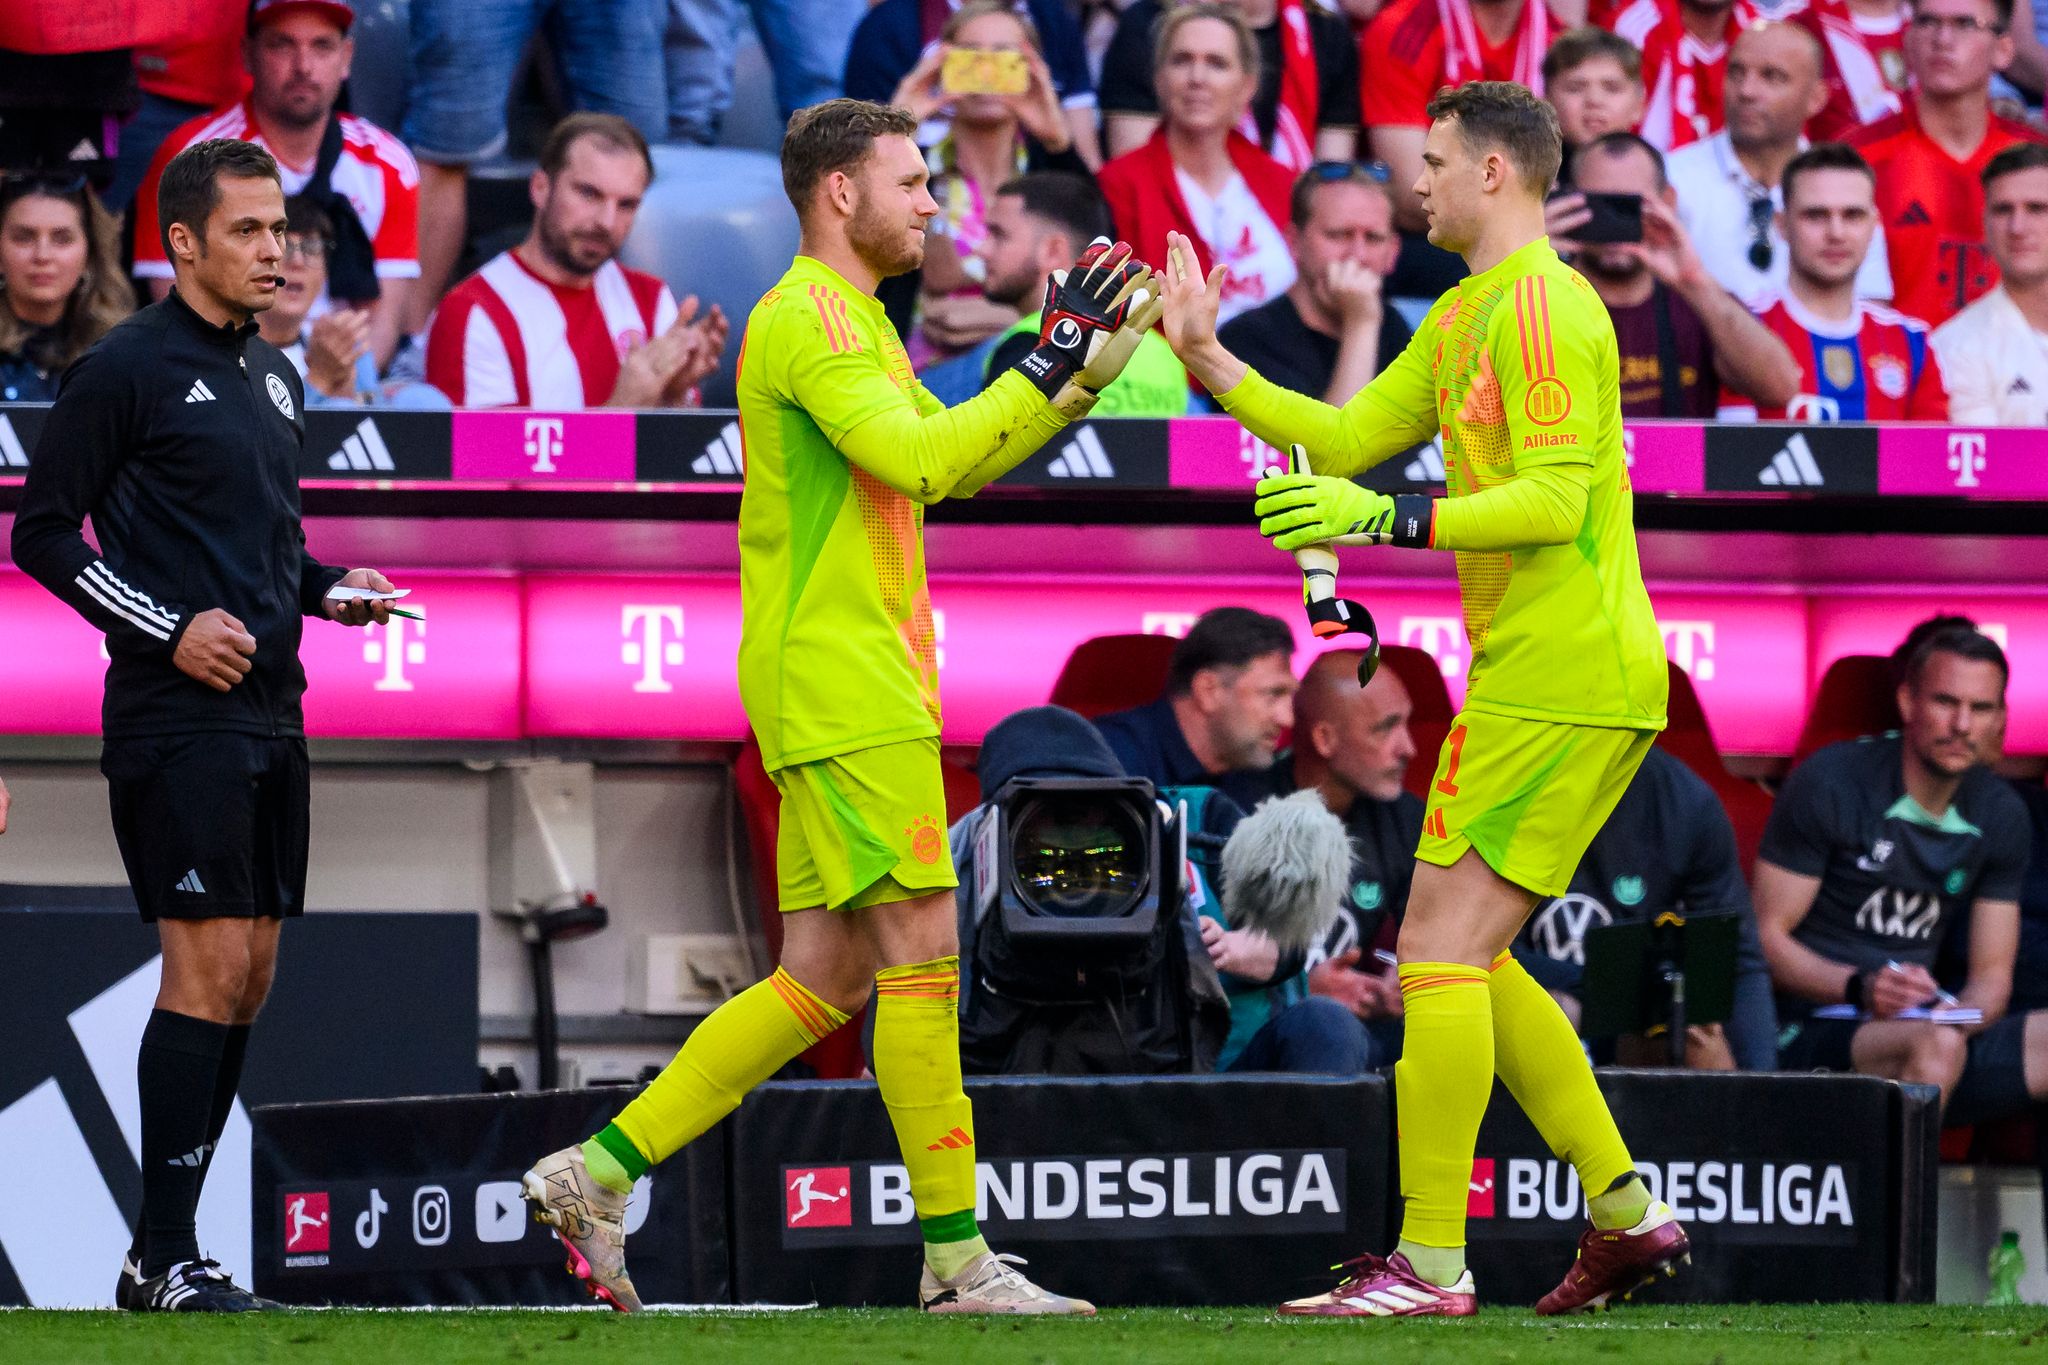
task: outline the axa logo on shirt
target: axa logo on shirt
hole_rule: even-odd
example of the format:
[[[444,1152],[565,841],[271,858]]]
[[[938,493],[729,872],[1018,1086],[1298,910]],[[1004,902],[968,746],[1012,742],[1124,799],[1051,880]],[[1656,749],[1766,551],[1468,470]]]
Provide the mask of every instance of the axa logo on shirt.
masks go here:
[[[641,675],[632,685],[633,691],[641,693],[671,693],[675,686],[665,675],[665,668],[680,667],[684,661],[684,609],[678,604],[626,604],[621,611],[621,659],[624,664],[641,669]]]
[[[1669,1160],[1636,1164],[1653,1198],[1664,1200],[1681,1220],[1699,1224],[1854,1229],[1855,1213],[1849,1169],[1838,1163]],[[1475,1159],[1468,1204],[1470,1217],[1577,1222],[1586,1217],[1586,1201],[1577,1176],[1569,1164],[1550,1158],[1481,1158]],[[1482,1181],[1488,1193],[1482,1201]]]
[[[1105,1236],[1152,1237],[1330,1230],[1345,1227],[1345,1151],[1335,1148],[1144,1156],[1060,1157],[977,1162],[977,1220],[1035,1240],[1093,1240]],[[785,1246],[908,1243],[920,1235],[907,1170],[902,1164],[874,1162],[830,1166],[781,1168]]]
[[[1941,920],[1942,906],[1940,897],[1931,893],[1905,891],[1889,887],[1880,887],[1872,892],[1858,908],[1855,919],[1856,930],[1897,939],[1932,941]]]

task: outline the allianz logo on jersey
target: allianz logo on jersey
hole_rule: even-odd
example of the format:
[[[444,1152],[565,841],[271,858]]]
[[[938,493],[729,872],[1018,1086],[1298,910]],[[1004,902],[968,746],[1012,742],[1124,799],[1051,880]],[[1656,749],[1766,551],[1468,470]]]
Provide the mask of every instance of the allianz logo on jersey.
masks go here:
[[[1033,1240],[1095,1240],[1107,1235],[1158,1238],[1341,1230],[1346,1226],[1346,1152],[1339,1148],[1096,1157],[1074,1156],[977,1162],[977,1221],[1014,1237]],[[919,1240],[918,1224],[907,1171],[900,1162],[780,1167],[784,1198],[783,1245],[901,1245]]]
[[[1660,1162],[1639,1161],[1635,1164],[1653,1198],[1664,1200],[1681,1220],[1692,1224],[1852,1229],[1856,1223],[1849,1169],[1838,1163],[1668,1160]],[[1576,1223],[1587,1217],[1585,1196],[1573,1167],[1555,1158],[1476,1158],[1468,1192],[1469,1218]]]

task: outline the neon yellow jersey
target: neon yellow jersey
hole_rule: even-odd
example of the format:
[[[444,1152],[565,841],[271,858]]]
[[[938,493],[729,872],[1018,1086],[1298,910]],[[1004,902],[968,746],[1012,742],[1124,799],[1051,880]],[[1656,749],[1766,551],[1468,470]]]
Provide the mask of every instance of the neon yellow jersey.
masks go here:
[[[1355,474],[1434,434],[1443,439],[1448,497],[1435,505],[1433,546],[1454,551],[1473,659],[1466,708],[1554,722],[1661,730],[1665,723],[1667,676],[1663,646],[1640,572],[1620,416],[1617,347],[1609,314],[1589,285],[1540,238],[1443,295],[1399,358],[1340,410],[1281,389],[1252,372],[1220,401],[1254,433],[1276,446],[1301,441],[1317,473]]]
[[[743,621],[737,669],[741,698],[769,770],[940,733],[935,629],[921,540],[923,504],[969,493],[1018,462],[1062,427],[1064,421],[1022,375],[1006,374],[973,400],[948,411],[920,385],[880,303],[816,259],[800,256],[748,316],[738,369],[737,398],[746,469],[739,524]]]

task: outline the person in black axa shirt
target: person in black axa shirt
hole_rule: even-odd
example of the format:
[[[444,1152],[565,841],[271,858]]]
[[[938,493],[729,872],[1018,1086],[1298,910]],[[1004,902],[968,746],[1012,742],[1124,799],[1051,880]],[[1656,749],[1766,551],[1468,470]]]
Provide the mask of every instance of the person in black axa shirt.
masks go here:
[[[15,562],[106,634],[103,762],[117,841],[142,918],[157,924],[163,952],[161,987],[140,1044],[142,1211],[116,1290],[119,1305],[136,1311],[245,1311],[276,1306],[243,1290],[196,1246],[195,1217],[202,1182],[234,1100],[251,1026],[269,989],[282,920],[302,913],[308,856],[309,774],[302,715],[301,617],[320,616],[352,626],[387,620],[390,604],[332,600],[336,586],[390,590],[381,573],[323,566],[305,550],[297,482],[305,402],[299,373],[251,321],[275,297],[286,229],[284,195],[271,154],[247,142],[214,139],[188,148],[166,167],[159,186],[160,221],[177,280],[173,294],[120,323],[67,370],[33,456],[11,541]],[[80,533],[90,515],[98,551]]]
[[[2048,1013],[2007,1014],[2019,931],[2018,896],[2029,853],[2029,823],[2019,797],[1986,766],[1998,757],[2005,726],[2006,656],[1993,640],[1965,626],[1931,633],[1911,654],[1897,691],[1901,731],[1823,747],[1793,771],[1777,799],[1760,848],[1753,889],[1760,934],[1778,993],[1782,1068],[1850,1071],[1940,1086],[1946,1124],[1972,1124],[2024,1112],[2048,1096]]]

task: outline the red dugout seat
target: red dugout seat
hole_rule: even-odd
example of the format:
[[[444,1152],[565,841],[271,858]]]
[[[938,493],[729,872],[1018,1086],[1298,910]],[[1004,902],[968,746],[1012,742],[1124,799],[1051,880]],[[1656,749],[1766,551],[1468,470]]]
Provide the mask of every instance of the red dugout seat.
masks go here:
[[[1791,759],[1795,765],[1818,749],[1832,743],[1896,729],[1901,725],[1890,661],[1883,655],[1848,655],[1830,662],[1817,688]]]
[[[1075,647],[1064,665],[1048,699],[1050,704],[1067,707],[1092,720],[1107,714],[1144,705],[1158,699],[1165,687],[1170,659],[1178,640],[1170,635],[1120,634],[1089,638]]]
[[[1771,797],[1758,785],[1728,772],[1688,674],[1674,663],[1667,663],[1669,678],[1668,724],[1657,742],[1712,787],[1731,820],[1743,874],[1747,879],[1753,868],[1757,850],[1772,805]]]
[[[783,939],[774,855],[779,831],[780,794],[765,770],[758,744],[750,731],[743,740],[733,768],[756,899],[756,908],[771,960],[779,963]],[[856,1013],[848,1023],[803,1054],[802,1059],[821,1079],[859,1078],[865,1069],[862,1013]],[[978,782],[972,771],[949,759],[941,759],[949,824],[979,802]]]
[[[1455,713],[1441,670],[1433,656],[1415,646],[1381,645],[1381,665],[1398,676],[1408,691],[1413,707],[1409,729],[1417,751],[1410,762],[1403,784],[1408,791],[1425,800]]]

